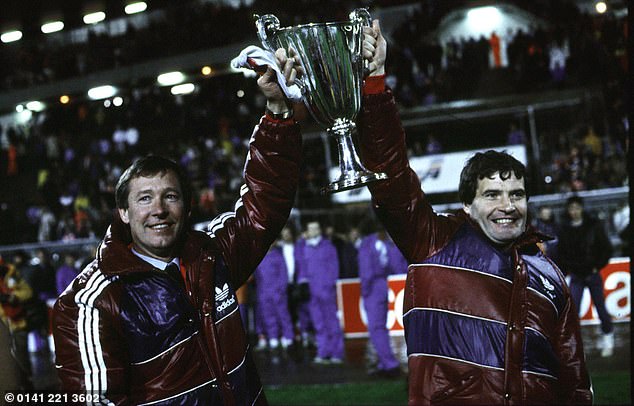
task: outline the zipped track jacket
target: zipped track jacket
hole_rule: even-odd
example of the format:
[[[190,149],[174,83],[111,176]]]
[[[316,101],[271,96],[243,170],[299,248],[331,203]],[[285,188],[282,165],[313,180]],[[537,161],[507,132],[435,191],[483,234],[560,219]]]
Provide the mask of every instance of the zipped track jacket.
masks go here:
[[[536,246],[543,237],[530,228],[507,250],[502,251],[494,245],[465,213],[442,215],[435,213],[422,191],[419,176],[409,167],[404,133],[392,94],[388,91],[365,95],[360,120],[360,152],[368,169],[385,172],[390,179],[371,184],[374,210],[410,264],[406,281],[403,310],[409,369],[409,403],[413,405],[446,404],[590,404],[592,400],[589,377],[586,368],[578,318],[562,273]]]
[[[128,228],[118,218],[113,222],[94,259],[59,298],[54,307],[53,328],[56,350],[56,366],[64,391],[84,394],[88,403],[115,404],[249,405],[267,403],[251,356],[239,313],[235,290],[247,280],[285,224],[291,209],[298,183],[301,148],[300,125],[263,118],[254,131],[245,168],[245,183],[234,211],[220,215],[209,224],[208,232],[189,231],[185,239],[180,256],[186,282],[185,290],[177,282],[134,255],[129,248],[131,240]]]

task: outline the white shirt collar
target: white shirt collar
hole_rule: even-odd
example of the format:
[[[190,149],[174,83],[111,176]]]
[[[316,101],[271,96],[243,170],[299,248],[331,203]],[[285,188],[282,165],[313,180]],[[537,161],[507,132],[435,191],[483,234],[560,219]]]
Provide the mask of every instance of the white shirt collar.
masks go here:
[[[167,262],[154,258],[144,255],[138,252],[133,248],[131,250],[133,254],[152,265],[156,268],[163,270],[171,263],[175,263],[180,269],[180,262],[179,258],[174,258],[171,262]]]
[[[311,246],[317,246],[320,242],[322,240],[322,236],[316,236],[318,237],[308,238],[306,241],[307,244]]]

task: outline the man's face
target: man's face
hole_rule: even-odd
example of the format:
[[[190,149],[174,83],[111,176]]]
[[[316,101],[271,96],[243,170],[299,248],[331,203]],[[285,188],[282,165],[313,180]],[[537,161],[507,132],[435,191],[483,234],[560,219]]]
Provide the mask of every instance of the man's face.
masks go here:
[[[567,211],[572,221],[578,221],[582,220],[583,216],[583,207],[580,203],[572,202],[574,203],[570,203],[567,207]]]
[[[317,222],[311,222],[307,224],[307,230],[306,232],[307,238],[313,238],[317,237],[321,235],[321,228],[319,223]]]
[[[286,227],[282,229],[281,234],[281,240],[285,242],[292,242],[293,240],[293,236],[291,230],[287,227]]]
[[[539,210],[538,215],[540,220],[545,221],[550,221],[552,218],[552,210],[551,208],[546,206],[542,206]]]
[[[166,261],[171,260],[175,255],[174,250],[186,223],[186,217],[185,206],[181,187],[177,177],[173,172],[169,171],[163,174],[159,174],[149,177],[139,177],[131,179],[129,186],[128,209],[118,209],[121,218],[125,223],[130,225],[134,248],[140,253],[152,257]]]
[[[519,179],[512,173],[508,179],[504,180],[500,178],[499,173],[495,173],[493,177],[479,180],[474,200],[471,204],[465,204],[463,209],[472,219],[478,223],[487,237],[495,243],[503,245],[508,245],[517,239],[525,231],[527,218],[527,198],[523,178]]]
[[[349,240],[352,242],[356,241],[360,236],[359,230],[356,228],[351,228],[348,235],[349,236]]]

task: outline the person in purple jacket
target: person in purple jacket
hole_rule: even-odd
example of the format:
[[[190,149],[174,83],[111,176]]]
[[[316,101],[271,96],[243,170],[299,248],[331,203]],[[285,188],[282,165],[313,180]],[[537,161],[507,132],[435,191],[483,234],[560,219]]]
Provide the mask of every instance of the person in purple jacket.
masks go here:
[[[408,269],[408,263],[406,259],[390,237],[389,234],[385,233],[386,238],[387,238],[386,242],[389,261],[388,259],[389,275],[406,274]]]
[[[388,306],[388,290],[387,277],[391,272],[390,256],[395,257],[394,253],[390,255],[389,244],[393,245],[387,236],[384,230],[380,228],[377,232],[368,235],[362,239],[358,253],[359,274],[361,283],[361,292],[367,319],[367,326],[371,342],[376,352],[377,358],[376,368],[368,372],[372,375],[387,377],[397,377],[400,373],[400,364],[393,354],[390,344],[389,333],[386,326]]]
[[[336,249],[332,242],[323,236],[319,221],[312,221],[307,223],[305,244],[303,250],[302,264],[304,268],[301,272],[308,278],[310,294],[309,306],[311,317],[315,330],[317,353],[313,361],[317,363],[341,363],[344,353],[343,334],[337,314],[336,282],[339,274],[339,264]]]
[[[296,304],[295,310],[297,317],[297,330],[301,338],[303,347],[314,346],[314,334],[315,330],[310,313],[310,292],[306,261],[311,259],[305,258],[304,254],[306,243],[305,234],[295,242],[294,254],[296,259],[296,269],[294,277],[295,285],[294,297]]]
[[[56,271],[56,292],[59,296],[70,284],[79,273],[79,271],[75,265],[75,256],[71,253],[65,253],[64,256],[64,262]]]
[[[282,348],[286,348],[293,342],[293,327],[288,308],[287,290],[288,276],[286,265],[281,249],[278,245],[273,245],[255,271],[255,277],[257,300],[257,317],[261,319],[264,334],[268,339],[269,348],[274,349],[281,344]]]

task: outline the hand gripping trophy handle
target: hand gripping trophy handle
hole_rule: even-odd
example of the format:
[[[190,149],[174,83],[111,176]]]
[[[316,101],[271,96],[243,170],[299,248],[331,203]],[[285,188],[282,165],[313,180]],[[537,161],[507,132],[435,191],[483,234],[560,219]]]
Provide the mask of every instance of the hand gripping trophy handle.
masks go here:
[[[334,193],[364,186],[371,182],[387,179],[387,174],[371,172],[363,166],[357,154],[353,140],[353,135],[356,130],[355,120],[361,106],[361,87],[367,64],[362,55],[363,27],[370,25],[370,13],[365,9],[357,9],[350,13],[350,21],[308,24],[281,28],[277,17],[270,14],[257,17],[256,25],[259,38],[265,48],[273,52],[279,48],[294,48],[306,73],[298,80],[304,104],[318,123],[336,140],[339,159],[340,177],[322,189],[327,193]]]

